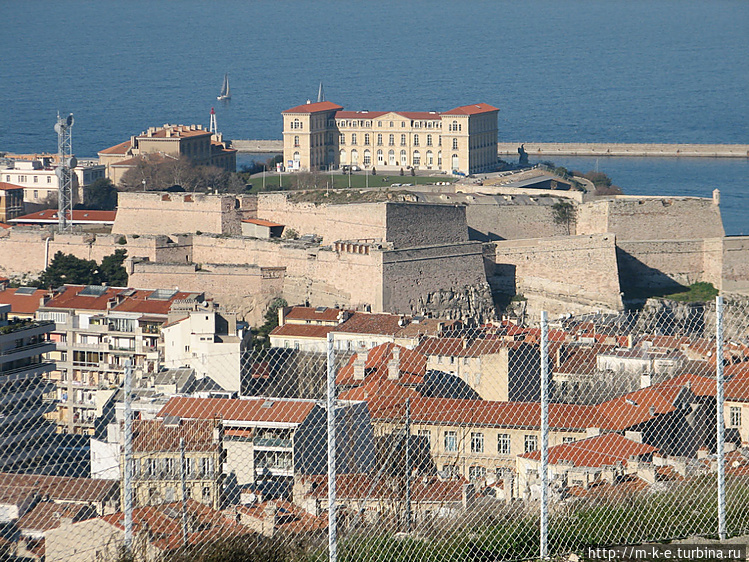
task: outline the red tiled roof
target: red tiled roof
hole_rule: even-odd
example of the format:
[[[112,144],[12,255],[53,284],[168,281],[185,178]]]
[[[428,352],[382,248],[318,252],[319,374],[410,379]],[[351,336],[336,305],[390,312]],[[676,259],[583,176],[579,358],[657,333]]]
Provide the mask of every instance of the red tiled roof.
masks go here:
[[[23,186],[18,185],[0,181],[0,190],[5,191],[9,191],[13,190],[24,189]]]
[[[272,502],[263,502],[249,506],[239,505],[236,509],[238,513],[257,519],[263,519],[266,514],[266,509],[271,506],[275,506],[275,529],[287,533],[300,533],[313,531],[327,528],[328,521],[326,516],[316,517],[310,514],[298,506],[290,502],[282,500],[276,500]]]
[[[13,288],[8,288],[0,292],[0,304],[11,304],[11,313],[26,314],[34,314],[40,305],[40,300],[48,291],[44,289],[37,289],[30,295],[22,295],[16,294],[17,289]]]
[[[600,468],[606,466],[613,466],[619,463],[626,465],[631,457],[651,454],[657,451],[656,447],[628,439],[616,433],[608,433],[578,441],[550,447],[548,451],[550,464],[570,464],[576,467]],[[534,460],[541,460],[541,451],[537,450],[518,456]]]
[[[78,294],[86,287],[79,285],[65,285],[62,292],[51,299],[43,307],[48,308],[96,310],[106,311],[109,299],[117,297],[119,302],[112,306],[112,310],[145,314],[166,315],[173,301],[193,297],[199,293],[187,292],[178,292],[168,299],[158,299],[148,298],[154,291],[141,289],[130,289],[133,293],[128,296],[120,295],[129,289],[109,287],[101,296],[83,296]]]
[[[337,322],[339,315],[344,311],[340,309],[327,307],[319,308],[295,306],[285,315],[285,320],[298,320],[302,321],[311,320],[316,321]]]
[[[0,228],[7,229],[11,228],[13,226],[5,223],[1,223],[0,221]]]
[[[213,134],[210,131],[201,129],[191,129],[186,126],[180,126],[172,125],[165,128],[160,128],[150,134],[145,133],[137,136],[138,139],[161,138],[182,138],[204,136],[209,136]],[[169,130],[171,136],[167,137],[167,129]]]
[[[241,222],[248,223],[268,227],[281,227],[285,225],[261,219],[245,219]]]
[[[745,401],[749,401],[749,361],[726,366],[724,370],[724,376],[728,379],[724,388],[724,392],[726,400]]]
[[[102,150],[97,154],[126,154],[131,147],[131,142],[132,141],[128,140],[108,148]]]
[[[686,374],[624,395],[602,403],[598,405],[600,413],[608,420],[608,424],[601,426],[606,429],[623,430],[647,421],[660,414],[665,414],[675,411],[677,399],[689,385],[693,393],[699,396],[715,396],[714,380],[696,375]]]
[[[283,111],[282,113],[312,113],[321,111],[342,110],[344,107],[329,101],[323,101],[325,102],[310,103],[297,106]]]
[[[113,224],[116,216],[116,211],[86,210],[72,210],[72,219],[73,223],[109,223]],[[49,209],[17,217],[8,221],[15,223],[58,223],[58,211],[54,209]]]
[[[400,316],[392,314],[380,314],[360,312],[355,312],[349,319],[338,327],[336,331],[344,333],[378,334],[381,335],[393,335],[398,332],[401,328],[399,324]]]
[[[52,500],[90,502],[102,501],[119,489],[119,481],[111,480],[24,474],[0,473],[0,488],[29,488],[35,490],[43,497],[48,497]]]
[[[180,420],[179,424],[169,425],[160,420],[133,420],[133,434],[132,447],[134,452],[164,452],[168,451],[175,452],[180,450],[180,442],[184,442],[185,450],[189,452],[204,452],[215,451],[218,445],[214,438],[214,431],[219,425],[218,421],[213,419],[188,419]]]
[[[648,489],[650,484],[636,475],[632,474],[625,476],[614,485],[604,480],[591,484],[587,489],[581,486],[570,487],[568,490],[569,496],[584,498],[584,497],[605,498],[610,498],[620,496],[623,494],[638,494]]]
[[[319,339],[326,339],[329,332],[336,330],[337,326],[316,325],[296,324],[287,323],[282,326],[278,326],[271,331],[269,335],[276,337],[310,338]]]
[[[78,504],[62,504],[50,502],[40,502],[31,510],[21,517],[16,523],[17,527],[23,531],[45,531],[58,528],[60,526],[62,517],[69,518],[75,521],[89,518],[96,515],[95,511],[85,506]]]
[[[482,103],[477,104],[471,104],[463,106],[458,107],[443,113],[446,115],[471,115],[495,111],[499,111],[499,109],[488,104]]]
[[[423,377],[426,373],[426,357],[422,354],[391,343],[386,343],[375,347],[368,351],[364,364],[365,380],[387,378],[389,362],[394,359],[394,353],[397,348],[398,356],[399,376],[398,382],[402,384],[419,384],[423,382]],[[349,360],[347,364],[339,370],[336,379],[337,384],[344,385],[361,385],[365,381],[354,379],[354,364],[358,356],[354,355]]]
[[[335,115],[335,119],[375,119],[390,112],[384,111],[337,111]]]
[[[217,418],[228,421],[273,422],[301,424],[314,408],[316,404],[314,400],[270,398],[233,399],[172,397],[158,413],[159,417],[170,415],[191,419],[198,419]]]
[[[426,112],[422,111],[418,112],[405,111],[398,111],[397,114],[407,118],[407,119],[420,120],[437,120],[441,119],[441,114],[437,112]]]

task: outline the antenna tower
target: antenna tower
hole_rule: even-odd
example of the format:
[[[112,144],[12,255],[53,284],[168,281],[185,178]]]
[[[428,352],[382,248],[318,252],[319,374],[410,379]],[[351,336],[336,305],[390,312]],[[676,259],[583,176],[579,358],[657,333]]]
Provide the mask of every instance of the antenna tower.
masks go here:
[[[215,111],[213,107],[212,106],[210,113],[210,118],[209,131],[213,134],[217,134],[217,127]]]
[[[78,164],[72,153],[72,134],[71,130],[74,123],[73,113],[62,119],[58,111],[57,120],[54,129],[58,135],[58,156],[59,162],[55,172],[59,180],[58,199],[58,229],[61,233],[72,229],[72,201],[73,197],[72,188],[72,170]]]

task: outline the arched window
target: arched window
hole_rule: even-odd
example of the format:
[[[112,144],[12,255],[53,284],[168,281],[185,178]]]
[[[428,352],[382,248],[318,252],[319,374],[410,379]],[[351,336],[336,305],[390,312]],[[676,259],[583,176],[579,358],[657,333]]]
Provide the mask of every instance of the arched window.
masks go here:
[[[377,152],[377,164],[381,166],[384,164],[384,160],[383,151],[380,149],[378,149]]]
[[[364,165],[367,166],[371,165],[371,153],[369,149],[368,149],[364,151]]]
[[[293,160],[298,163],[300,160],[300,154],[298,151],[293,153]]]
[[[302,129],[302,124],[298,118],[295,118],[293,122],[292,123],[292,129]]]
[[[377,144],[378,146],[382,146],[383,142],[383,135],[380,133],[378,133],[377,136]]]
[[[339,155],[340,157],[340,162],[341,164],[345,164],[347,161],[347,154],[345,150],[341,150]]]
[[[389,134],[389,143],[388,141],[389,146],[393,146],[395,145],[394,134]]]
[[[388,163],[391,167],[396,165],[395,152],[394,150],[389,150],[388,155]]]
[[[452,157],[452,170],[458,170],[459,168],[459,158],[457,154],[453,154]]]
[[[406,146],[406,136],[405,134],[401,134],[401,146]]]
[[[294,138],[294,147],[299,147],[300,145],[300,137],[297,135],[295,135]]]
[[[352,145],[356,145],[357,143],[357,135],[356,133],[352,133],[351,138],[351,143]]]
[[[414,166],[419,166],[420,164],[420,154],[418,150],[417,150],[413,152],[413,158],[412,162]]]
[[[358,164],[358,151],[356,150],[352,150],[351,153],[351,164]]]
[[[406,150],[402,150],[400,151],[400,155],[401,165],[403,166],[407,165],[407,154]]]
[[[428,150],[426,154],[426,165],[430,167],[433,166],[433,154],[431,150]]]
[[[442,166],[442,152],[440,151],[438,151],[438,164],[437,164],[440,169]]]

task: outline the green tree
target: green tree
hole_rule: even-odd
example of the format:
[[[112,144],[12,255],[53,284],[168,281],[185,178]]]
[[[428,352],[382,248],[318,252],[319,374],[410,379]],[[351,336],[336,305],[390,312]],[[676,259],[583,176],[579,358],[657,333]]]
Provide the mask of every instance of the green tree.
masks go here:
[[[570,201],[559,201],[552,206],[552,213],[554,224],[562,225],[566,227],[568,236],[571,232],[571,228],[576,220],[576,207]]]
[[[101,282],[104,282],[111,286],[115,286],[122,287],[127,286],[128,280],[128,274],[123,264],[127,254],[126,249],[117,249],[113,254],[104,257],[98,269]]]
[[[58,287],[64,284],[82,284],[86,285],[99,284],[98,266],[95,260],[84,260],[70,254],[65,254],[58,251],[47,268],[42,274],[39,279],[40,286],[51,288]]]
[[[127,272],[123,265],[126,254],[126,249],[117,249],[114,254],[104,257],[99,265],[95,260],[87,260],[79,258],[73,255],[60,252],[56,253],[47,269],[43,272],[36,284],[43,287],[52,288],[67,284],[92,285],[100,285],[105,283],[112,286],[127,286],[128,278]]]
[[[253,347],[257,350],[270,347],[270,342],[269,335],[272,330],[278,326],[278,310],[288,305],[287,301],[282,298],[275,298],[270,304],[264,316],[265,323],[252,332],[255,334]]]
[[[117,190],[111,180],[107,178],[99,178],[91,184],[84,187],[84,205],[86,209],[99,210],[114,210],[117,205]]]

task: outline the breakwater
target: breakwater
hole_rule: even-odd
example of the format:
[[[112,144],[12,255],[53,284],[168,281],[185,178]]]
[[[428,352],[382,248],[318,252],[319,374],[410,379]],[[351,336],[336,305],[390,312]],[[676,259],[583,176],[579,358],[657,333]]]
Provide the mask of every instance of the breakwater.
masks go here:
[[[531,156],[552,156],[556,155],[588,157],[592,156],[611,157],[692,157],[749,158],[749,144],[671,144],[659,143],[647,144],[625,143],[517,143],[498,143],[498,155],[513,155],[517,156],[520,145],[524,144],[525,151]]]
[[[592,156],[629,157],[692,157],[749,158],[749,144],[677,144],[655,143],[650,144],[636,143],[535,143],[506,142],[498,144],[498,155],[517,155],[518,148],[523,144],[527,153],[532,156],[552,156],[556,155],[588,157]],[[240,152],[255,153],[283,153],[283,140],[231,140],[231,145]]]

